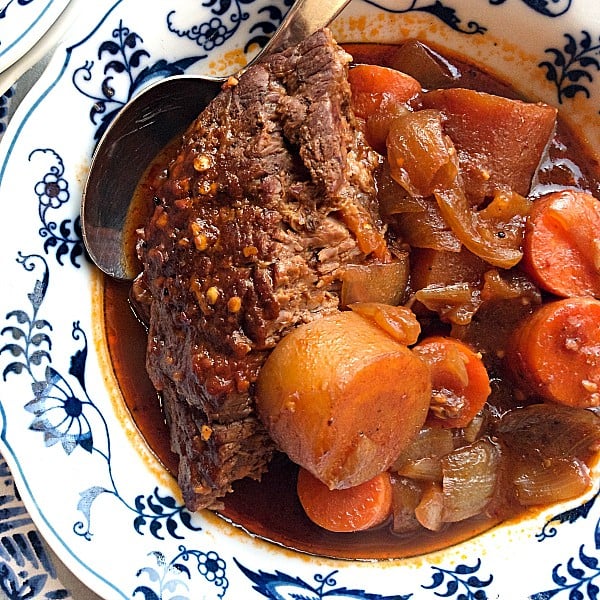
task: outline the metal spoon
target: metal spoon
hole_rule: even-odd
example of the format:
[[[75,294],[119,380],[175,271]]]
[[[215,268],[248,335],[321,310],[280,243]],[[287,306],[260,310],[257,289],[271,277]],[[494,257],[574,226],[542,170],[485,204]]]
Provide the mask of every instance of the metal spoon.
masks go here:
[[[174,136],[183,131],[217,94],[228,77],[207,77],[182,75],[164,79],[148,87],[128,103],[116,117],[100,140],[93,156],[81,203],[81,222],[83,241],[92,260],[103,272],[117,279],[132,280],[136,274],[126,251],[127,233],[124,229],[129,208],[136,187],[144,171],[158,153]],[[265,54],[275,52],[296,44],[332,21],[351,0],[297,0],[284,18],[280,26],[266,45],[243,70],[247,68]]]

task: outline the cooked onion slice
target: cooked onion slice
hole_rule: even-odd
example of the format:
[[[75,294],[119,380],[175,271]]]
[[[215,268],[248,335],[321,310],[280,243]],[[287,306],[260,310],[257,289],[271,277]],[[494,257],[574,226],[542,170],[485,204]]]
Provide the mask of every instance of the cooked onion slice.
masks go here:
[[[398,118],[393,121],[387,140],[390,174],[410,195],[423,198],[434,195],[444,220],[460,242],[472,252],[490,264],[503,268],[511,268],[521,260],[526,216],[529,212],[530,202],[518,193],[498,190],[489,205],[479,211],[466,196],[459,168],[458,154],[453,142],[443,131],[442,114],[435,109],[424,109]]]
[[[399,470],[403,468],[406,463],[410,461],[414,462],[424,458],[434,457],[439,459],[443,456],[454,450],[454,437],[451,429],[447,429],[437,426],[427,426],[422,429],[407,449],[396,460],[392,470]]]
[[[432,285],[421,289],[416,292],[414,297],[426,307],[430,310],[438,313],[443,321],[452,323],[458,325],[468,325],[471,321],[473,316],[481,304],[480,291],[477,287],[469,283],[460,282],[455,284],[443,285]]]
[[[432,531],[436,531],[440,530],[444,523],[443,515],[444,507],[444,496],[440,485],[436,483],[432,483],[425,489],[420,501],[415,510],[415,515],[419,523],[424,527]]]
[[[437,457],[425,457],[418,459],[412,459],[407,461],[396,470],[398,474],[416,481],[436,481],[441,482],[443,475],[441,460]]]
[[[497,429],[497,435],[507,446],[514,449],[514,454],[529,462],[544,460],[569,457],[574,457],[588,462],[600,447],[600,417],[592,411],[547,403],[542,403],[512,410],[504,415]]]
[[[423,199],[423,211],[410,211],[396,215],[393,224],[394,229],[400,236],[402,240],[413,248],[425,248],[458,253],[461,249],[461,243],[445,221],[433,196]]]
[[[490,264],[507,269],[516,265],[522,258],[521,248],[524,236],[526,218],[530,205],[529,201],[516,193],[498,192],[493,200],[484,210],[478,211],[470,206],[458,178],[454,185],[436,190],[435,195],[442,215],[458,239],[472,252]]]
[[[448,522],[454,522],[463,520],[481,513],[489,503],[493,496],[498,478],[498,472],[501,456],[500,448],[489,439],[481,439],[467,446],[457,449],[442,459],[443,475],[442,489],[443,493],[443,521]]]
[[[591,411],[544,403],[513,410],[504,415],[497,429],[497,438],[507,447],[509,476],[512,480],[517,501],[524,506],[548,504],[576,497],[585,492],[591,484],[589,471],[586,464],[597,451],[600,444],[600,418]]]
[[[422,493],[421,485],[404,477],[394,477],[392,480],[393,498],[393,519],[392,528],[395,533],[409,533],[418,530],[421,526],[416,518],[415,511],[421,499]]]
[[[405,295],[409,273],[408,253],[391,262],[387,263],[375,263],[364,265],[348,265],[341,274],[342,285],[341,290],[341,303],[343,307],[356,302],[375,302],[393,305],[398,305]]]
[[[409,447],[396,460],[392,468],[398,475],[410,478],[417,481],[434,481],[441,482],[443,477],[441,458],[454,450],[454,436],[452,430],[436,426],[431,427],[424,427]]]
[[[415,315],[410,309],[403,306],[393,306],[376,302],[359,302],[348,305],[353,313],[357,314],[376,325],[388,334],[395,340],[401,344],[409,346],[415,344],[420,334],[421,330],[420,324]]]
[[[458,171],[458,164],[454,147],[451,141],[443,132],[441,112],[433,109],[410,112],[392,121],[387,140],[388,158],[392,177],[413,196],[427,197],[433,194],[435,190],[444,188],[453,183]]]
[[[542,505],[550,504],[575,498],[583,494],[590,487],[591,481],[587,465],[582,461],[576,458],[570,459],[556,459],[537,466],[524,469],[522,473],[515,473],[513,481],[515,488],[515,495],[519,503],[524,506]]]

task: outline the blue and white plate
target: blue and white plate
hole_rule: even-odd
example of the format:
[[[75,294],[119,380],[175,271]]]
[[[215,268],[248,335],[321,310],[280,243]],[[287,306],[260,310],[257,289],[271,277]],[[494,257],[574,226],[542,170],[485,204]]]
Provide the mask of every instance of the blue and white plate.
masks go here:
[[[596,598],[600,587],[600,504],[597,486],[583,499],[543,511],[535,518],[508,523],[465,543],[414,559],[367,562],[334,560],[295,553],[253,537],[208,512],[190,514],[183,508],[175,483],[147,447],[125,407],[110,364],[102,318],[102,279],[83,256],[78,217],[81,190],[96,140],[122,105],[148,81],[175,73],[232,71],[245,60],[245,52],[261,46],[289,7],[290,0],[95,0],[82,0],[80,19],[38,83],[20,106],[0,145],[0,446],[35,524],[64,563],[96,593],[110,599],[180,600],[185,598],[356,599],[555,599]],[[354,0],[333,27],[339,41],[393,41],[416,36],[471,57],[514,83],[531,99],[555,103],[593,148],[600,148],[600,3],[572,0]],[[27,573],[34,554],[26,551],[28,540],[23,540],[18,562],[5,561],[0,547],[3,582],[14,591]],[[0,15],[26,11],[44,0],[14,1]],[[38,597],[65,597],[61,590]]]
[[[31,49],[44,35],[66,8],[70,0],[0,0],[0,73],[9,67]]]

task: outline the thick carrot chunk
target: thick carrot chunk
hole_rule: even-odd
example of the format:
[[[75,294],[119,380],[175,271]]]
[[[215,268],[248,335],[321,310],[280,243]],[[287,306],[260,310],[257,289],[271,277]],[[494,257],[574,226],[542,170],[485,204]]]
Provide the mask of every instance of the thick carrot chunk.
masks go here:
[[[421,428],[427,416],[431,392],[428,366],[402,342],[415,342],[419,329],[418,323],[406,308],[360,303],[353,306],[354,310],[335,313],[298,327],[283,338],[269,356],[259,375],[256,391],[256,409],[274,441],[292,460],[312,473],[331,489],[351,487],[367,481],[390,466],[400,453],[410,444]]]
[[[468,198],[475,204],[493,196],[497,190],[509,190],[525,196],[529,193],[532,179],[555,127],[557,112],[555,108],[544,104],[528,103],[462,88],[435,90],[422,95],[423,108],[438,108],[445,116],[445,131],[453,141],[458,153],[460,166]]]
[[[376,65],[357,65],[350,69],[348,76],[352,91],[352,99],[354,110],[357,116],[366,119],[392,103],[407,104],[421,93],[421,84],[412,77],[394,69]]]
[[[525,231],[523,267],[541,288],[558,296],[565,297],[588,295],[600,297],[600,203],[595,197],[583,192],[567,190],[560,192],[552,193],[534,202]]]
[[[600,406],[600,301],[588,296],[557,300],[543,305],[517,329],[510,343],[507,355],[509,364],[519,383],[529,392],[545,400],[570,406],[584,408]]]
[[[384,472],[357,486],[340,490],[331,490],[308,471],[301,468],[298,475],[297,486],[298,497],[308,517],[319,526],[332,532],[349,532],[365,530],[380,524],[390,516],[393,503],[393,491],[391,478],[388,472]]]

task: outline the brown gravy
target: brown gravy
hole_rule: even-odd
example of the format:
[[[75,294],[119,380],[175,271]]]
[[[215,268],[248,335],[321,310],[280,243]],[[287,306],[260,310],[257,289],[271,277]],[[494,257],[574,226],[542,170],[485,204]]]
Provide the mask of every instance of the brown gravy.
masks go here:
[[[295,493],[297,467],[283,455],[277,455],[261,482],[248,479],[236,482],[233,493],[225,497],[223,510],[219,512],[225,519],[251,533],[289,548],[320,555],[344,558],[379,559],[413,556],[449,546],[485,531],[497,523],[495,519],[472,519],[437,533],[425,532],[417,537],[400,536],[393,533],[389,524],[368,531],[349,534],[335,534],[319,528],[306,517]],[[177,456],[170,451],[168,431],[158,396],[146,374],[145,367],[146,332],[135,316],[128,303],[130,284],[105,277],[104,309],[108,345],[115,374],[127,406],[142,436],[168,471],[175,476],[177,471]]]
[[[447,547],[472,537],[496,525],[500,518],[473,518],[435,533],[424,531],[408,536],[395,534],[389,523],[368,531],[349,534],[336,534],[321,529],[306,517],[295,493],[296,466],[281,454],[276,457],[261,482],[242,480],[234,485],[234,492],[225,498],[221,517],[253,534],[288,548],[325,556],[363,559],[408,557]],[[106,336],[114,371],[125,401],[142,436],[168,471],[175,475],[177,470],[177,456],[170,451],[168,433],[159,399],[146,374],[145,365],[146,332],[133,313],[128,302],[130,284],[105,278],[104,311]],[[549,149],[549,155],[541,170],[536,189],[541,193],[555,186],[572,185],[599,195],[600,185],[597,177],[588,175],[598,171],[597,162],[581,154],[577,141],[561,125],[556,140]],[[466,87],[512,97],[518,96],[513,90],[472,65],[453,58],[447,65],[455,86]],[[389,45],[351,45],[346,47],[357,62],[396,66],[398,47]]]

